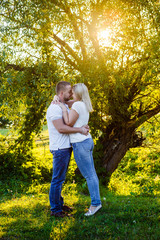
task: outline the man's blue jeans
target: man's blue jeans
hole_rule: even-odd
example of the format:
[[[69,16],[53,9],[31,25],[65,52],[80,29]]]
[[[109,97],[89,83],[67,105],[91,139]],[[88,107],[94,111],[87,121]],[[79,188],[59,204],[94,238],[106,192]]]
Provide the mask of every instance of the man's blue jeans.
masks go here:
[[[62,185],[65,180],[67,170],[71,155],[72,149],[73,148],[68,148],[66,149],[60,149],[53,151],[52,149],[51,153],[53,154],[53,172],[51,184],[50,188],[49,197],[51,209],[51,211],[55,212],[61,212],[62,210],[63,203],[63,199],[61,195],[62,187]]]
[[[74,155],[75,160],[80,171],[84,178],[86,179],[88,187],[90,193],[91,201],[91,205],[93,206],[97,206],[101,204],[99,189],[99,182],[94,165],[93,156],[93,150],[94,144],[92,138],[89,138],[81,142],[73,143],[72,143]]]

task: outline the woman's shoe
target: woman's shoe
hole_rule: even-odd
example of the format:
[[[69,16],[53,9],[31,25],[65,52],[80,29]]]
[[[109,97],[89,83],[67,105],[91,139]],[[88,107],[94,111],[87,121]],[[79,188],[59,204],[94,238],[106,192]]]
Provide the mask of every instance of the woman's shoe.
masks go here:
[[[90,207],[87,213],[83,214],[86,216],[90,216],[95,214],[102,206],[101,204],[99,205],[95,207],[94,206],[94,210],[90,205]]]

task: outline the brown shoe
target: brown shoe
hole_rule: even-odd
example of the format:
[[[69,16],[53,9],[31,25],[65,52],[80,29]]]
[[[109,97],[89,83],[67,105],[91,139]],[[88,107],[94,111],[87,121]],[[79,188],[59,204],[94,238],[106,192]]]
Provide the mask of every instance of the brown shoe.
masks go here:
[[[68,213],[73,211],[74,210],[70,207],[66,205],[62,205],[64,206],[62,208],[64,212],[68,212]]]
[[[62,218],[68,215],[63,211],[59,212],[56,212],[58,213],[51,211],[51,214],[49,215],[57,217]]]

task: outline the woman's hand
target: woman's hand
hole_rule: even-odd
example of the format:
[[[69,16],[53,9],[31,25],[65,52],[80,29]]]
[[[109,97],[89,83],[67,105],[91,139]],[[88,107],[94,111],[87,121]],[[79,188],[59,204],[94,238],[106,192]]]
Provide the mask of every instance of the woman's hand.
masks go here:
[[[53,99],[52,104],[58,104],[59,102],[59,98],[56,94]]]

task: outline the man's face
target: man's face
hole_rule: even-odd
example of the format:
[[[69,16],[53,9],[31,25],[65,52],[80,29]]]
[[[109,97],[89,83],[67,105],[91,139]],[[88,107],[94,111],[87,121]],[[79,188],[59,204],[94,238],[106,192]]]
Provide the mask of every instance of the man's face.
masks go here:
[[[65,91],[63,93],[63,98],[64,102],[65,102],[69,101],[72,96],[72,87],[69,85],[68,84],[65,88]]]

